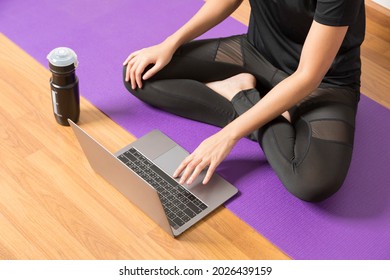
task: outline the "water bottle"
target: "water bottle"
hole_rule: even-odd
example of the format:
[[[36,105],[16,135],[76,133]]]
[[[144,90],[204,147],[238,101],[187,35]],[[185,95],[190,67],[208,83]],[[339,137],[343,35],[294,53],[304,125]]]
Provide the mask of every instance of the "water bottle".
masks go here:
[[[53,50],[48,54],[47,58],[49,62],[49,67],[52,74],[50,81],[53,109],[55,118],[58,123],[65,126],[69,126],[68,119],[70,119],[77,124],[80,113],[80,102],[78,80],[75,71],[78,65],[77,56],[72,49],[64,47],[60,47]]]

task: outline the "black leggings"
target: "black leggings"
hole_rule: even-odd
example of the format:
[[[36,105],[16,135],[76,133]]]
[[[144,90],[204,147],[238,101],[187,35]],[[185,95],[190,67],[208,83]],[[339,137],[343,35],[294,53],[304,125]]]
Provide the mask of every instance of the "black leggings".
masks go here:
[[[271,89],[289,75],[272,66],[248,41],[245,34],[226,38],[193,41],[179,48],[168,65],[150,79],[143,82],[143,89],[132,90],[130,83],[125,82],[125,86],[134,96],[151,105],[180,116],[221,127],[225,126],[254,105]],[[272,167],[288,191],[304,201],[320,201],[334,194],[341,186],[348,172],[352,154],[356,111],[359,98],[359,92],[350,88],[336,87],[319,88],[290,110],[291,122],[280,116],[247,137],[253,140],[258,141]],[[225,79],[240,73],[250,73],[256,77],[257,88],[238,92],[231,102],[207,87],[205,83]]]

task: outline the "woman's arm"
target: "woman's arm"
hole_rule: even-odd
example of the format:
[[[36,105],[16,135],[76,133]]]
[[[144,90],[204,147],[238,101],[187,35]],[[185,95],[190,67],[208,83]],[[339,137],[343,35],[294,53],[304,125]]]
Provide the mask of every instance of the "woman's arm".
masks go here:
[[[167,39],[176,49],[183,44],[196,38],[212,28],[224,20],[234,12],[242,2],[244,0],[207,0],[198,12],[184,25]]]
[[[313,21],[313,22],[303,47],[299,64],[297,70],[290,76],[281,82],[276,86],[259,102],[234,122],[231,123],[226,129],[231,131],[234,138],[239,139],[249,134],[256,129],[264,125],[295,105],[318,87],[333,62],[336,55],[339,50],[348,28],[347,26],[340,27],[328,26]]]
[[[337,27],[323,25],[313,21],[313,22],[303,47],[298,68],[293,74],[281,82],[276,86],[263,98],[253,107],[210,138],[206,139],[192,154],[187,157],[174,173],[175,178],[182,173],[180,183],[186,182],[190,184],[199,174],[204,168],[209,167],[206,176],[203,181],[204,185],[208,182],[216,168],[232,149],[238,140],[267,123],[292,107],[318,87],[323,78],[330,67],[342,43],[348,28],[347,26]]]
[[[134,52],[127,57],[123,64],[127,64],[127,68],[125,80],[131,82],[133,90],[137,87],[142,87],[142,79],[146,80],[152,76],[165,66],[171,59],[174,52],[183,44],[201,35],[224,20],[232,13],[236,10],[243,0],[208,0],[192,18],[178,30],[160,44]],[[141,76],[145,69],[150,63],[155,65],[150,69],[141,77]]]

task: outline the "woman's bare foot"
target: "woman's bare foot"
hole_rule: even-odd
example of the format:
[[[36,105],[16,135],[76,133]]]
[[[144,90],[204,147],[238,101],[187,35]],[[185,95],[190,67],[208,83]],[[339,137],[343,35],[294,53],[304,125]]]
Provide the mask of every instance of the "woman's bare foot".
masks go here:
[[[289,112],[288,111],[284,111],[286,112],[282,113],[282,116],[286,119],[291,123],[291,117]]]
[[[207,83],[206,86],[207,86],[222,96],[231,101],[236,94],[241,91],[250,89],[255,88],[256,84],[256,80],[254,76],[248,73],[242,73],[231,77],[224,80]]]

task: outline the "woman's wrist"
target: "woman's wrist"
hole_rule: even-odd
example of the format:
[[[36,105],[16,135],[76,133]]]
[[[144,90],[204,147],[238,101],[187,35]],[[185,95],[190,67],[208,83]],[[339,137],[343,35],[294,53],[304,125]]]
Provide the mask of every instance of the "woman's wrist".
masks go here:
[[[172,35],[168,37],[161,43],[172,50],[174,52],[183,44],[175,37],[177,36]]]
[[[222,131],[225,135],[226,138],[233,142],[237,142],[242,138],[246,135],[243,135],[242,137],[240,130],[235,127],[231,122],[230,124],[223,128]]]

